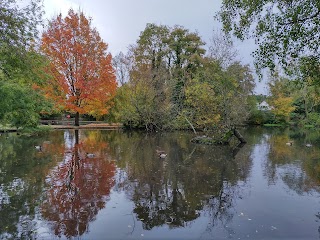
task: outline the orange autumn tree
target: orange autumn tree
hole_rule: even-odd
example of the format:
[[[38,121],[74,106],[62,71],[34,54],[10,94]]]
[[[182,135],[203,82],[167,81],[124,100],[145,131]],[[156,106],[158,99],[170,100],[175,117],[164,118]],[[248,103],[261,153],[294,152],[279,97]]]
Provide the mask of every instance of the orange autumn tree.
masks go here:
[[[91,19],[87,19],[83,12],[77,13],[70,9],[67,16],[63,19],[61,13],[54,19],[50,21],[47,30],[43,33],[41,47],[42,51],[48,58],[50,62],[50,74],[53,76],[45,88],[47,96],[56,103],[56,107],[70,112],[75,113],[75,125],[79,127],[79,118],[80,114],[90,114],[96,116],[107,114],[110,107],[110,102],[114,96],[117,86],[114,70],[111,63],[112,59],[111,54],[107,52],[108,46],[101,38],[97,30],[91,26]]]

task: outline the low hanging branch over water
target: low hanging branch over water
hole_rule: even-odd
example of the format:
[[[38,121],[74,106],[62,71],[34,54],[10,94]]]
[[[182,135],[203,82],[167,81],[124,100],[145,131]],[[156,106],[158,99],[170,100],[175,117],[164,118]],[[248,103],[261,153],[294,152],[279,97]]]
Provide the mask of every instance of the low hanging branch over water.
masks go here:
[[[242,145],[243,144],[247,143],[247,142],[238,130],[234,127],[231,129],[222,136],[223,137],[217,138],[213,137],[209,137],[205,135],[201,136],[198,136],[192,139],[191,141],[195,143],[211,145],[228,145],[233,137],[236,137]]]

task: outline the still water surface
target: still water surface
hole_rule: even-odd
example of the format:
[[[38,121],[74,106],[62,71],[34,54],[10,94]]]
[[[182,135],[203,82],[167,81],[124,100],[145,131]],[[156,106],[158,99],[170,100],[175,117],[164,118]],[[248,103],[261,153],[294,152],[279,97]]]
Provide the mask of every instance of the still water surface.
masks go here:
[[[193,135],[183,132],[152,134],[133,132],[74,130],[56,131],[42,137],[29,137],[12,134],[0,136],[0,239],[319,239],[320,213],[320,132],[279,129],[249,128],[241,131],[249,142],[241,148],[229,146],[211,146],[199,145],[189,142]],[[160,159],[156,153],[156,149],[161,149],[169,155],[164,159]],[[292,147],[285,144],[290,141],[294,141]],[[305,147],[310,142],[313,147]],[[41,150],[34,147],[41,146]]]

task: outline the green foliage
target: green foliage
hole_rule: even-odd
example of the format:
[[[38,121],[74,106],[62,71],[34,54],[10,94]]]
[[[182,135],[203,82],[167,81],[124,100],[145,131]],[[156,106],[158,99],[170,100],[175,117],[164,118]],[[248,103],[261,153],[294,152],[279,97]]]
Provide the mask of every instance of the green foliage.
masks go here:
[[[140,127],[151,130],[174,127],[172,120],[180,115],[184,104],[186,84],[191,77],[195,75],[203,55],[205,51],[201,46],[204,44],[196,33],[192,33],[182,27],[178,26],[171,28],[166,26],[151,24],[147,24],[145,30],[141,33],[136,45],[132,46],[126,59],[130,59],[129,81],[118,93],[118,101],[115,105],[123,110],[118,114],[113,111],[114,116],[119,115],[119,118],[128,125],[135,127]],[[125,108],[118,106],[124,104]],[[124,101],[120,99],[127,99]]]
[[[320,39],[318,36],[320,24],[319,18],[320,12],[320,8],[319,1],[313,0],[299,0],[295,1],[279,0],[273,1],[269,0],[265,1],[257,0],[248,1],[244,0],[237,1],[231,0],[223,0],[221,9],[216,17],[222,21],[225,32],[231,32],[240,39],[250,38],[254,38],[259,47],[255,52],[256,66],[260,69],[267,67],[274,69],[277,63],[281,64],[284,68],[290,68],[295,61],[302,57],[313,58],[318,59],[319,55],[318,48]]]
[[[0,121],[11,124],[16,127],[34,127],[38,124],[39,114],[42,110],[50,111],[50,104],[41,95],[40,89],[35,90],[35,84],[40,85],[44,82],[47,77],[44,73],[43,69],[47,63],[45,58],[36,52],[36,41],[38,33],[38,27],[42,20],[42,0],[34,0],[26,1],[25,7],[20,7],[16,0],[5,0],[0,3],[0,89]]]
[[[19,127],[33,127],[37,126],[39,118],[39,114],[42,109],[46,106],[46,102],[42,96],[37,92],[31,88],[21,85],[13,83],[0,83],[0,94],[5,101],[0,101],[0,120],[6,123],[10,123],[12,126]]]
[[[316,112],[313,112],[308,115],[308,119],[307,117],[304,121],[300,122],[304,124],[302,125],[311,125],[318,128],[320,127],[320,113]]]
[[[24,7],[19,7],[16,0],[2,0],[0,4],[0,54],[0,71],[9,77],[15,73],[16,69],[21,69],[28,72],[30,68],[30,55],[27,54],[28,50],[33,46],[38,34],[38,26],[42,20],[42,0],[31,0],[25,3],[29,3]]]
[[[220,119],[220,115],[217,109],[219,98],[216,94],[212,86],[207,82],[201,82],[197,79],[193,79],[188,85],[186,89],[186,97],[185,106],[186,104],[185,111],[189,114],[186,114],[190,120],[195,123],[197,128],[210,128],[218,123]]]
[[[197,33],[193,33],[180,26],[172,28],[160,25],[148,24],[135,45],[131,49],[127,56],[122,56],[128,63],[124,69],[129,69],[129,81],[119,88],[115,103],[115,107],[112,111],[110,118],[117,119],[132,127],[144,128],[148,130],[154,130],[166,128],[183,129],[220,129],[226,131],[236,125],[241,124],[248,118],[249,109],[247,99],[254,87],[254,82],[249,67],[235,61],[224,62],[223,66],[218,59],[204,57],[205,51],[203,47],[204,43]],[[119,61],[115,64],[119,66]]]
[[[267,111],[255,110],[250,113],[250,118],[249,116],[248,122],[251,124],[261,125],[266,124],[271,124],[275,122],[275,118],[274,113],[273,115],[271,111]]]
[[[46,62],[42,56],[33,51],[25,52],[29,59],[29,67],[34,68],[27,71],[17,68],[7,77],[4,73],[2,80],[0,76],[0,93],[1,97],[0,106],[0,121],[2,121],[16,127],[35,127],[38,123],[40,111],[51,112],[52,107],[50,102],[47,101],[43,95],[41,89],[37,86],[42,84],[46,77],[42,70]]]
[[[274,114],[272,114],[270,110],[262,110],[258,109],[258,104],[266,100],[266,96],[260,95],[252,95],[248,97],[248,103],[249,113],[248,122],[249,124],[258,125],[273,123],[274,119]]]

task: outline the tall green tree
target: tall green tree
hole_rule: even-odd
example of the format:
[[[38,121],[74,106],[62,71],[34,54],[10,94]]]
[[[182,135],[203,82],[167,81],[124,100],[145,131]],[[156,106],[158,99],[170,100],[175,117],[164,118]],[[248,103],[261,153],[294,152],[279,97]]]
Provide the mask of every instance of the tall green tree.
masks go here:
[[[42,0],[35,0],[25,1],[26,5],[22,7],[14,0],[4,0],[0,2],[0,91],[1,95],[0,106],[0,121],[11,124],[18,127],[35,126],[38,124],[39,114],[47,105],[42,96],[40,91],[34,88],[35,83],[40,83],[45,77],[42,71],[44,65],[47,61],[36,51],[37,47],[38,27],[42,22]]]
[[[155,127],[160,128],[169,123],[177,116],[182,109],[185,99],[185,88],[187,81],[193,77],[199,67],[205,51],[202,47],[204,43],[198,35],[180,26],[171,27],[153,24],[147,24],[146,28],[141,32],[140,36],[135,45],[131,46],[130,53],[133,65],[130,71],[129,90],[133,90],[130,100],[136,110],[134,115],[139,117],[139,125],[146,126],[150,129]],[[141,92],[137,94],[141,89],[149,93],[145,95]],[[148,119],[147,123],[144,121]]]
[[[184,110],[189,118],[190,121],[194,123],[197,128],[203,128],[215,131],[216,136],[222,137],[231,130],[233,130],[239,125],[245,123],[249,116],[249,96],[252,92],[255,85],[254,80],[249,67],[238,62],[234,62],[225,69],[221,64],[219,59],[213,59],[207,58],[201,70],[199,70],[196,78],[188,82],[187,87],[187,104]]]
[[[38,36],[38,27],[42,22],[42,16],[43,12],[42,7],[42,0],[32,0],[26,1],[26,7],[21,7],[16,0],[2,0],[0,3],[0,53],[0,69],[3,73],[0,77],[3,78],[4,76],[11,77],[15,73],[17,68],[27,71],[30,69],[30,55],[27,54],[31,46],[33,46]]]
[[[170,95],[168,86],[170,81],[169,70],[168,66],[169,62],[168,57],[168,46],[165,42],[169,34],[169,29],[167,26],[152,24],[147,24],[146,28],[141,33],[139,38],[136,43],[130,47],[128,57],[130,60],[128,61],[131,66],[129,72],[129,80],[126,87],[124,89],[129,92],[127,101],[131,104],[123,111],[123,119],[131,126],[144,128],[148,130],[154,130],[163,128],[165,120],[169,117],[170,112],[170,108],[168,100]]]
[[[199,35],[195,32],[193,33],[186,29],[180,26],[175,26],[172,30],[168,42],[171,52],[172,59],[173,65],[173,70],[172,70],[174,82],[173,83],[173,103],[175,107],[176,112],[179,112],[183,107],[184,102],[185,98],[185,87],[188,80],[193,78],[201,65],[204,55],[206,51],[203,47],[205,43],[202,40]]]
[[[320,2],[317,0],[298,0],[294,1],[280,0],[270,1],[253,0],[249,1],[245,0],[223,0],[221,9],[217,16],[222,22],[224,29],[227,33],[232,33],[241,40],[248,38],[254,38],[259,47],[254,53],[256,66],[260,69],[266,67],[273,69],[278,64],[289,70],[291,66],[297,62],[302,57],[313,60],[314,66],[319,66],[319,48],[320,42],[319,38],[320,16]],[[317,71],[319,74],[319,67]]]

